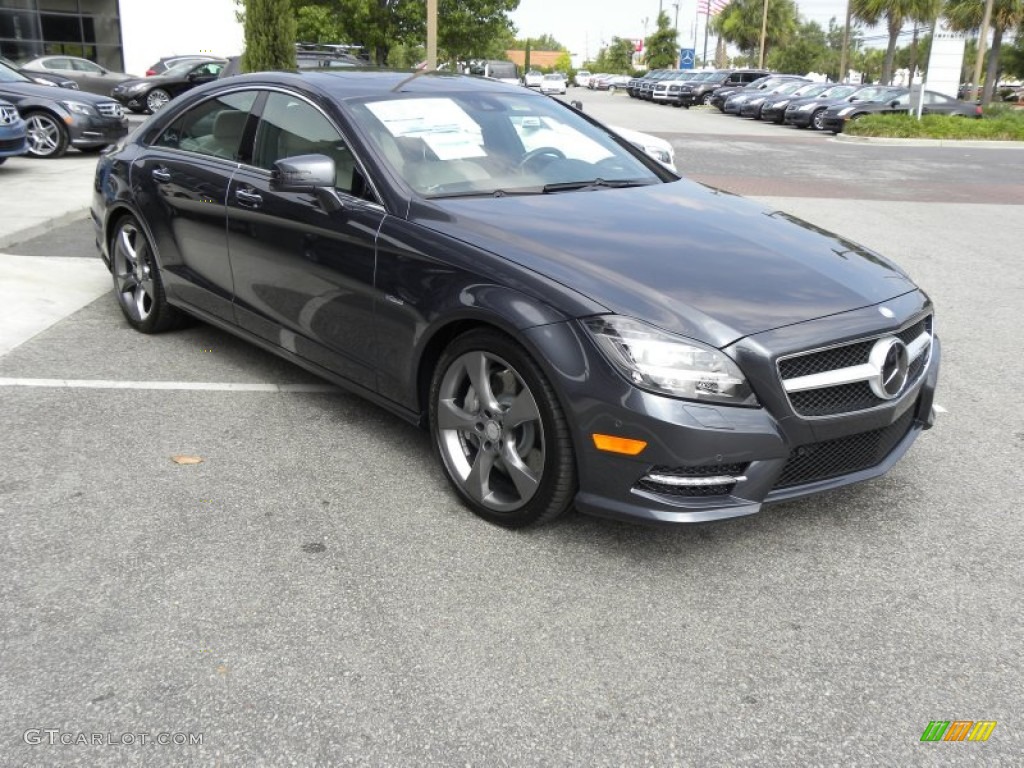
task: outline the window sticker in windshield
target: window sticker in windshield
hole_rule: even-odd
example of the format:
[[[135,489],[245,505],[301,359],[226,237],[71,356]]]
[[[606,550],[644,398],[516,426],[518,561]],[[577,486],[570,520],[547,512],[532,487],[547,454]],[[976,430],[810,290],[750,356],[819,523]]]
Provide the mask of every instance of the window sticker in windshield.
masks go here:
[[[451,99],[432,98],[428,99],[410,99],[370,102],[366,106],[394,137],[420,137],[440,160],[453,160],[485,156],[481,128],[466,112]]]

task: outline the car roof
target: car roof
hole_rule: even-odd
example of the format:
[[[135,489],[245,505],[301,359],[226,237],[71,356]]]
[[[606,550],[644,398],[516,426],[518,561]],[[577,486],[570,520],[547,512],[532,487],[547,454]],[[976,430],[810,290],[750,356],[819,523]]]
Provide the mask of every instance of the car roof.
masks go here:
[[[364,68],[346,68],[333,70],[306,70],[299,72],[263,72],[240,75],[218,82],[222,84],[230,82],[233,87],[242,83],[288,85],[300,88],[311,86],[338,99],[359,98],[393,91],[403,93],[479,92],[500,90],[521,94],[525,92],[521,86],[503,83],[496,80],[452,73],[379,70]]]

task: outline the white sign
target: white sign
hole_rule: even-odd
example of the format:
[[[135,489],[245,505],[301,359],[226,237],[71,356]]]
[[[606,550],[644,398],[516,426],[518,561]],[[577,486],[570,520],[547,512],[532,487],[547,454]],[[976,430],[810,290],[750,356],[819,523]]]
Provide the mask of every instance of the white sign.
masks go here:
[[[949,29],[947,20],[940,18],[933,37],[924,88],[955,98],[958,94],[966,42],[966,34]]]

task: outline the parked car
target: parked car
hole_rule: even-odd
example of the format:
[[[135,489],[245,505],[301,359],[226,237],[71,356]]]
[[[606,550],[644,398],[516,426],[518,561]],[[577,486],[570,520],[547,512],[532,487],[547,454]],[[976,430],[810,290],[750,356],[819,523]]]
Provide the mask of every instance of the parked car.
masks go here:
[[[540,87],[541,92],[547,94],[564,94],[567,92],[566,81],[564,75],[556,73],[544,75]]]
[[[16,71],[26,77],[34,83],[46,86],[54,86],[66,88],[72,90],[78,90],[79,86],[76,82],[60,75],[45,73],[28,71],[23,69],[17,64],[6,57],[0,56],[0,63]]]
[[[780,124],[784,122],[786,109],[791,102],[803,99],[810,99],[820,95],[833,88],[834,84],[826,83],[810,83],[802,85],[791,93],[777,93],[765,98],[760,108],[759,119]]]
[[[574,80],[575,87],[587,87],[591,73],[587,70],[579,70],[575,73]]]
[[[221,71],[228,63],[226,59],[187,60],[175,65],[161,74],[126,81],[112,89],[111,96],[133,112],[140,113],[146,112],[153,113],[164,107],[171,99],[198,85],[217,79]]]
[[[730,97],[743,90],[754,90],[762,88],[767,83],[776,81],[779,76],[770,74],[756,79],[744,86],[736,85],[731,85],[715,88],[712,92],[710,104],[724,112],[724,107],[726,102]]]
[[[188,55],[178,55],[163,57],[146,70],[145,76],[149,77],[162,74],[173,67],[186,62],[195,62],[220,60],[224,57],[220,57],[207,54],[192,54]]]
[[[668,141],[643,132],[616,126],[608,126],[614,131],[639,149],[671,170],[677,172],[674,160],[674,149]]]
[[[769,74],[766,70],[756,69],[738,69],[736,70],[715,70],[707,73],[704,77],[690,81],[687,86],[680,89],[676,103],[680,106],[688,107],[699,104],[707,106],[711,105],[713,92],[719,88],[741,88]]]
[[[633,520],[698,522],[756,513],[765,505],[884,475],[931,423],[940,356],[931,300],[886,257],[780,212],[682,179],[568,104],[519,88],[467,76],[368,72],[344,78],[321,73],[259,73],[200,86],[173,101],[98,163],[92,208],[98,243],[126,324],[145,334],[169,330],[191,314],[296,363],[428,430],[439,468],[468,509],[508,528],[548,521],[571,509]],[[541,144],[544,130],[565,138],[562,149]]]
[[[660,81],[676,78],[683,74],[684,70],[667,69],[657,72],[648,79],[643,80],[640,84],[637,90],[637,96],[642,100],[652,101],[654,88]]]
[[[722,111],[726,114],[739,115],[744,104],[750,101],[757,100],[765,96],[776,92],[788,84],[795,83],[803,84],[811,81],[801,77],[789,75],[777,75],[763,82],[743,88],[729,97],[723,106]]]
[[[544,75],[539,70],[531,69],[524,76],[524,83],[527,87],[539,89],[543,81]]]
[[[804,87],[813,84],[805,80],[794,80],[784,82],[773,88],[765,89],[758,95],[753,95],[749,98],[746,98],[740,106],[737,113],[742,117],[750,117],[760,120],[762,107],[768,99],[778,96],[787,97]]]
[[[39,72],[59,75],[77,82],[82,91],[107,96],[115,86],[133,77],[132,75],[109,70],[87,59],[63,55],[37,57],[22,64],[22,69],[34,72]]]
[[[591,78],[587,88],[600,91],[608,91],[612,93],[625,88],[630,78],[626,75],[607,74]]]
[[[16,106],[27,126],[29,155],[41,158],[55,158],[63,155],[70,145],[84,152],[98,151],[108,145],[116,142],[128,133],[128,123],[120,104],[113,100],[90,93],[39,85],[0,63],[0,97]]]
[[[0,166],[6,161],[8,157],[23,155],[28,152],[27,131],[26,124],[13,104],[0,100]]]
[[[846,105],[836,105],[827,109],[824,115],[823,122],[825,129],[837,133],[842,132],[846,123],[870,114],[905,114],[917,110],[919,93],[918,89],[910,90],[901,87],[897,93],[889,93],[883,98],[868,102],[860,100]],[[922,113],[977,118],[982,118],[982,106],[976,102],[961,101],[937,92],[925,90],[924,95]]]
[[[688,84],[706,77],[707,73],[695,70],[677,72],[670,76],[654,82],[651,92],[652,102],[663,104],[671,104],[679,107],[679,96],[683,88]]]
[[[877,86],[864,86],[853,84],[838,84],[831,87],[817,96],[797,99],[793,99],[787,106],[784,115],[784,124],[795,125],[799,128],[806,128],[812,126],[817,130],[823,130],[825,126],[821,122],[826,108],[831,105],[850,98],[865,87],[872,88]]]

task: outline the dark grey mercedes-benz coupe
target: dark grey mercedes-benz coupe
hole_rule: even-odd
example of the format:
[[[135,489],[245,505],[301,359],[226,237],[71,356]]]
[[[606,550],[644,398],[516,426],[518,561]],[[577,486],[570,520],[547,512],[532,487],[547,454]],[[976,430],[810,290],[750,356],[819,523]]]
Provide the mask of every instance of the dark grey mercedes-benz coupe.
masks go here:
[[[115,296],[129,324],[145,334],[169,330],[191,317],[222,327],[429,429],[440,466],[468,507],[486,519],[511,528],[550,520],[569,509],[638,521],[697,522],[756,513],[763,505],[875,477],[887,471],[931,423],[940,354],[931,301],[900,268],[883,256],[785,214],[680,178],[595,120],[552,98],[490,80],[454,75],[335,71],[251,74],[199,87],[175,100],[98,161],[93,212],[101,254],[112,273]]]

